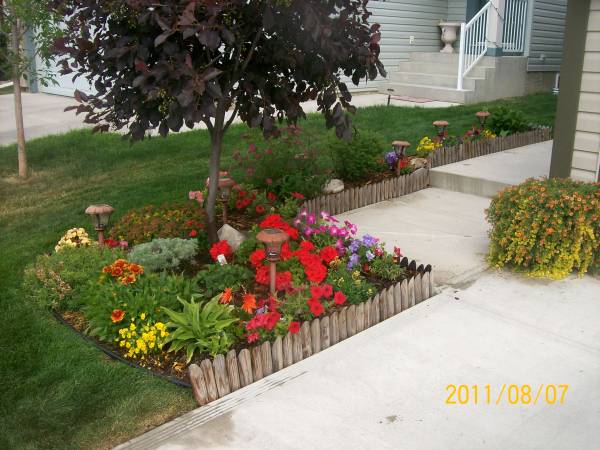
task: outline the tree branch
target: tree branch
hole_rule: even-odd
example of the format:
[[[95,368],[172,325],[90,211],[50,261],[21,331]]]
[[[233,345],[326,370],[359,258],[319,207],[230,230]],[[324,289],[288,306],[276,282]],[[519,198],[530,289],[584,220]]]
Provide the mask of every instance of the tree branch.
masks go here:
[[[230,126],[233,122],[236,116],[239,109],[239,105],[237,104],[236,104],[233,111],[231,116],[227,121],[224,126],[223,131],[225,132]]]

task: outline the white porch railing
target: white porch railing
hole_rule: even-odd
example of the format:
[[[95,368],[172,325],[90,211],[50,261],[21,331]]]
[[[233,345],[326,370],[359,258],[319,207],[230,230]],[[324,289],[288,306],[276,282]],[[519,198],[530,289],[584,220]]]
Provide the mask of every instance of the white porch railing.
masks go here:
[[[520,53],[524,51],[528,8],[528,0],[506,0],[505,7],[502,44],[503,52],[510,53]]]
[[[457,89],[462,91],[463,85],[463,79],[475,65],[486,53],[488,49],[488,43],[487,39],[488,29],[488,25],[492,3],[488,2],[468,23],[461,23],[460,44]]]

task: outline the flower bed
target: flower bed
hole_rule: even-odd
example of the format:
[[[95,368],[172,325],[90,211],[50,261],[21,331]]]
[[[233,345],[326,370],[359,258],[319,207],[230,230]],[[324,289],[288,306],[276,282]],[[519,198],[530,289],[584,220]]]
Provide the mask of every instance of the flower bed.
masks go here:
[[[245,374],[242,381],[255,380],[300,358],[288,352],[287,343],[302,339],[302,358],[321,350],[430,296],[431,268],[408,263],[397,248],[389,254],[378,239],[368,235],[358,238],[356,226],[348,222],[341,223],[325,211],[317,215],[302,209],[293,220],[271,213],[256,218],[256,224],[247,231],[247,239],[234,249],[225,239],[205,250],[199,249],[205,238],[182,239],[183,234],[190,236],[189,227],[200,228],[200,218],[188,219],[175,206],[129,212],[114,228],[125,234],[110,237],[103,248],[92,241],[82,228],[69,230],[53,254],[41,256],[26,272],[24,289],[41,304],[50,308],[75,330],[89,337],[106,352],[123,361],[149,369],[167,378],[187,382],[189,366],[197,398],[201,389],[195,367],[206,368],[209,364],[221,386],[216,392],[230,391],[236,387],[235,379],[226,388],[220,364],[235,356]],[[269,261],[257,234],[262,230],[280,230],[287,240],[281,247],[274,287],[276,295],[270,294]],[[123,236],[135,237],[140,242],[129,250]],[[307,344],[306,326],[314,328],[312,340]],[[289,201],[272,205],[283,210],[290,207]],[[275,362],[258,352],[268,351],[276,356]],[[181,211],[191,212],[188,204]],[[212,385],[208,377],[207,392]],[[265,366],[257,367],[259,359]],[[160,230],[159,238],[153,230]]]
[[[190,364],[189,373],[194,396],[199,405],[202,406],[311,356],[336,344],[431,297],[434,291],[431,265],[424,268],[420,265],[414,277],[395,284],[379,292],[372,298],[360,304],[343,307],[328,315],[298,324],[295,330],[268,342],[238,351],[232,350],[225,354],[216,355],[213,359],[205,359],[199,364]],[[415,260],[409,264],[405,257],[402,263],[405,267],[416,266]]]

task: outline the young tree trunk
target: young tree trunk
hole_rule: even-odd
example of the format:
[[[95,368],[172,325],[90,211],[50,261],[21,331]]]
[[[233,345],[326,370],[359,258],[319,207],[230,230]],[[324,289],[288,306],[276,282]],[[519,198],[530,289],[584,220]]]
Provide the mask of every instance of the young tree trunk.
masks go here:
[[[14,95],[14,105],[16,126],[17,138],[18,160],[18,173],[20,178],[26,178],[28,174],[28,170],[25,143],[25,138],[23,118],[22,101],[20,86],[20,75],[19,66],[17,61],[20,50],[19,34],[19,25],[18,20],[13,13],[11,19],[12,23],[11,44],[11,50],[16,60],[13,65],[12,76]]]
[[[218,241],[216,211],[216,201],[218,193],[218,186],[220,167],[220,160],[222,145],[225,110],[225,106],[223,102],[219,102],[217,109],[214,125],[211,134],[211,152],[209,166],[209,190],[205,208],[207,216],[207,230],[209,242],[213,243]]]

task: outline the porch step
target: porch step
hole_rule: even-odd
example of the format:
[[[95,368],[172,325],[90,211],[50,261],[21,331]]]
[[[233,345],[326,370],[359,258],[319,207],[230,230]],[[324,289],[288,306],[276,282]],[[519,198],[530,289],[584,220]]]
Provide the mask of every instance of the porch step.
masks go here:
[[[438,101],[466,104],[470,96],[474,91],[470,90],[463,90],[459,91],[451,87],[435,86],[423,84],[403,83],[391,81],[390,82],[379,85],[379,92],[386,94],[399,95],[430,99]]]
[[[425,73],[432,74],[437,74],[452,75],[457,78],[458,62],[455,64],[441,64],[438,62],[422,61],[406,60],[399,63],[397,67],[398,71],[403,72]],[[484,78],[495,69],[495,68],[478,64],[472,68],[468,75],[469,77]]]
[[[451,64],[458,68],[459,53],[423,52],[412,52],[410,55],[410,61],[429,62],[436,63],[440,65],[445,64]],[[497,62],[497,58],[485,56],[479,60],[478,65],[480,67],[495,67]]]
[[[401,72],[393,72],[389,74],[389,78],[390,82],[395,82],[409,84],[417,84],[441,87],[456,88],[457,82],[457,75],[444,74],[440,73],[423,73],[408,71],[410,72],[399,71]],[[484,81],[485,77],[466,77],[463,81],[464,89],[471,90],[475,90],[477,81]]]

